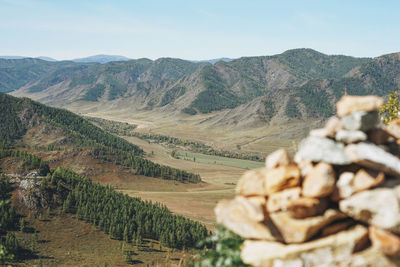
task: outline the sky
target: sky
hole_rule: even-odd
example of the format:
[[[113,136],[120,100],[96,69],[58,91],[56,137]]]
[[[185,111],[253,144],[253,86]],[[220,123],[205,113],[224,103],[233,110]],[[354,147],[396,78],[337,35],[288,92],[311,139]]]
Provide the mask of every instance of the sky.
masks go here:
[[[271,1],[245,0],[241,1],[209,0],[196,1],[192,0],[85,0],[0,0],[0,55],[15,55],[32,57],[47,56],[60,60],[77,58],[100,54],[122,55],[131,58],[150,58],[171,57],[195,60],[210,59],[224,57],[236,58],[244,56],[256,56],[277,54],[293,48],[311,48],[326,54],[340,54],[361,57],[374,57],[389,53],[400,52],[400,1],[396,0],[317,0],[301,0],[293,1],[277,0]]]

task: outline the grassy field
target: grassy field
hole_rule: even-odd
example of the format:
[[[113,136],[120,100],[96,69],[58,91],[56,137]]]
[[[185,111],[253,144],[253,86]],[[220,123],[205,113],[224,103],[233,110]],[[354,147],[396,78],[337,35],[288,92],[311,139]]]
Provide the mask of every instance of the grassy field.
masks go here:
[[[259,168],[263,166],[264,166],[264,162],[258,162],[247,160],[243,160],[239,159],[222,157],[218,156],[208,155],[198,153],[194,153],[185,151],[177,151],[176,157],[180,159],[190,161],[208,164],[213,164],[222,165],[240,168],[246,169],[250,169]]]
[[[133,266],[177,266],[191,257],[192,253],[174,250],[163,247],[156,241],[145,239],[142,245],[138,246],[112,239],[102,232],[90,225],[76,219],[73,215],[67,214],[59,214],[59,211],[54,211],[50,217],[45,216],[43,220],[39,220],[31,216],[25,218],[27,223],[25,232],[13,231],[18,239],[21,246],[35,252],[16,262],[16,266]],[[132,262],[126,263],[126,252],[131,253]]]

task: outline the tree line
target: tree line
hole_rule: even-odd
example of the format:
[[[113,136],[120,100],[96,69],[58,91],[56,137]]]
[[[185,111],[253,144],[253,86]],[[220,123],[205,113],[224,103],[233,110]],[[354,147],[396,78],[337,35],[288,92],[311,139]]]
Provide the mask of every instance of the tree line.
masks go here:
[[[76,214],[79,219],[94,225],[106,233],[112,238],[129,242],[139,242],[144,238],[149,238],[158,240],[164,245],[173,248],[183,248],[194,247],[198,241],[204,239],[208,234],[207,229],[200,223],[172,213],[165,206],[158,203],[154,204],[148,201],[143,201],[138,198],[133,198],[115,191],[112,187],[93,182],[87,178],[82,177],[67,169],[63,168],[58,168],[42,182],[48,185],[47,187],[52,188],[50,192],[55,193],[61,198],[62,202],[63,211]]]
[[[31,118],[36,114],[46,122],[55,127],[60,128],[66,133],[67,139],[65,146],[69,145],[72,143],[77,146],[93,148],[93,154],[97,154],[105,159],[135,170],[136,174],[180,181],[196,183],[202,181],[199,175],[155,163],[143,158],[144,152],[141,148],[117,136],[113,135],[94,125],[87,120],[67,110],[49,107],[26,98],[17,98],[0,93],[0,112],[6,116],[0,116],[0,148],[10,148],[14,146],[16,141],[21,139],[27,130],[22,123],[18,114],[24,109],[30,111]]]

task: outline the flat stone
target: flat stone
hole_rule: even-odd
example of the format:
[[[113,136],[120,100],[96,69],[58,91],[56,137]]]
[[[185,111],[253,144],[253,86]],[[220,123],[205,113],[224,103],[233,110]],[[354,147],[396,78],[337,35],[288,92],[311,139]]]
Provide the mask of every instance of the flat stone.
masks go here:
[[[371,111],[378,110],[380,106],[384,104],[384,99],[380,97],[376,96],[355,96],[345,95],[338,101],[336,105],[337,113],[339,117],[342,117],[355,112],[366,111]]]
[[[320,162],[313,168],[303,181],[303,186],[302,195],[309,197],[323,197],[327,196],[332,193],[335,187],[335,183],[336,181],[335,176],[335,172],[333,168],[330,164],[324,162]]]
[[[246,240],[243,244],[241,252],[241,259],[247,264],[257,267],[281,267],[298,266],[302,267],[309,266],[350,266],[345,264],[352,260],[352,254],[355,249],[363,245],[368,235],[368,229],[358,224],[357,226],[348,230],[332,235],[302,244],[293,244],[287,245],[277,242],[258,241]]]
[[[353,182],[354,192],[358,192],[366,190],[377,186],[383,184],[385,180],[385,176],[383,172],[379,172],[362,169],[361,169],[355,174]]]
[[[270,212],[285,211],[287,210],[287,206],[292,202],[300,198],[301,192],[301,187],[296,187],[287,189],[284,190],[279,192],[273,193],[268,197],[267,202],[267,211]]]
[[[291,161],[290,157],[286,150],[284,149],[279,149],[269,154],[266,158],[266,168],[270,169],[288,165]]]
[[[289,165],[280,167],[272,169],[268,169],[266,173],[266,179],[264,184],[265,186],[265,192],[269,195],[273,193],[281,191],[288,188],[297,187],[300,183],[300,169],[294,163]]]
[[[400,257],[400,236],[394,234],[384,230],[378,228],[373,226],[369,226],[369,234],[370,240],[371,240],[374,247],[375,247],[386,255],[392,256],[396,256]]]
[[[354,143],[367,140],[367,134],[361,131],[353,131],[345,130],[341,130],[337,132],[336,137],[335,136],[336,141],[345,143],[347,144]]]
[[[341,213],[336,210],[332,209],[327,209],[322,215],[318,216],[310,217],[302,219],[297,219],[290,216],[290,212],[283,212],[271,213],[270,217],[272,221],[282,235],[283,238],[286,243],[300,243],[304,242],[308,240],[312,237],[320,230],[325,226],[336,220],[342,219],[347,216]]]
[[[299,149],[295,156],[294,160],[298,163],[304,160],[309,160],[315,162],[321,162],[321,161],[337,165],[346,165],[351,163],[350,159],[346,155],[344,152],[344,145],[327,138],[309,136],[301,141],[299,145]]]
[[[266,192],[264,190],[264,184],[266,177],[266,168],[258,168],[260,169],[255,169],[246,171],[242,176],[238,182],[236,189],[236,193],[239,195],[248,196],[266,195]]]
[[[400,139],[400,118],[389,123],[385,129],[387,132],[398,139]]]
[[[395,175],[400,177],[400,159],[393,155],[387,152],[381,148],[373,144],[367,143],[360,143],[356,144],[351,144],[346,146],[345,151],[346,156],[353,162],[358,164],[378,171],[382,171],[386,173]]]
[[[334,193],[336,194],[334,200],[344,199],[349,197],[355,193],[363,191],[377,186],[383,184],[385,180],[385,176],[383,172],[379,172],[368,170],[360,169],[356,174],[349,172],[344,172],[340,175],[338,180],[336,184],[337,191]]]
[[[379,188],[371,190],[363,191],[355,194],[348,198],[339,202],[339,208],[342,212],[355,219],[378,227],[387,230],[400,234],[400,205],[396,190],[387,188]]]
[[[326,198],[321,199],[317,198],[302,197],[290,202],[287,207],[288,211],[290,212],[290,216],[296,219],[300,219],[314,216],[322,214],[326,209],[328,206],[328,202]]]
[[[310,136],[325,137],[335,138],[336,133],[342,129],[343,129],[343,126],[340,120],[336,117],[332,117],[328,119],[324,127],[325,128],[315,129],[311,130],[309,134]]]
[[[280,234],[268,220],[264,223],[260,222],[254,218],[254,212],[256,211],[256,218],[260,219],[261,217],[262,209],[258,210],[249,211],[249,205],[245,205],[241,200],[234,199],[232,200],[223,200],[218,203],[214,210],[216,215],[217,222],[223,225],[228,229],[241,236],[244,238],[258,239],[274,241],[280,241],[281,239]]]
[[[348,115],[342,118],[341,121],[343,125],[346,130],[356,131],[358,130],[363,131],[367,131],[374,128],[378,127],[380,124],[380,117],[378,111],[373,111],[367,112],[362,111],[358,112],[355,112]]]

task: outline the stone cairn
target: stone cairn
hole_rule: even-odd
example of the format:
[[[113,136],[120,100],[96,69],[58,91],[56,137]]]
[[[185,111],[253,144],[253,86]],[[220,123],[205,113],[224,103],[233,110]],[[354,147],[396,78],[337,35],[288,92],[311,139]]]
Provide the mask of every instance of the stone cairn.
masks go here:
[[[239,181],[236,190],[237,196],[231,200],[223,200],[218,203],[215,210],[218,222],[245,239],[241,249],[241,257],[244,262],[253,266],[293,267],[314,266],[400,266],[400,119],[386,126],[381,125],[378,109],[383,103],[383,99],[375,96],[344,96],[337,104],[337,116],[329,119],[324,128],[312,130],[308,137],[301,141],[293,160],[283,148],[270,154],[266,159],[266,167],[245,172]]]

